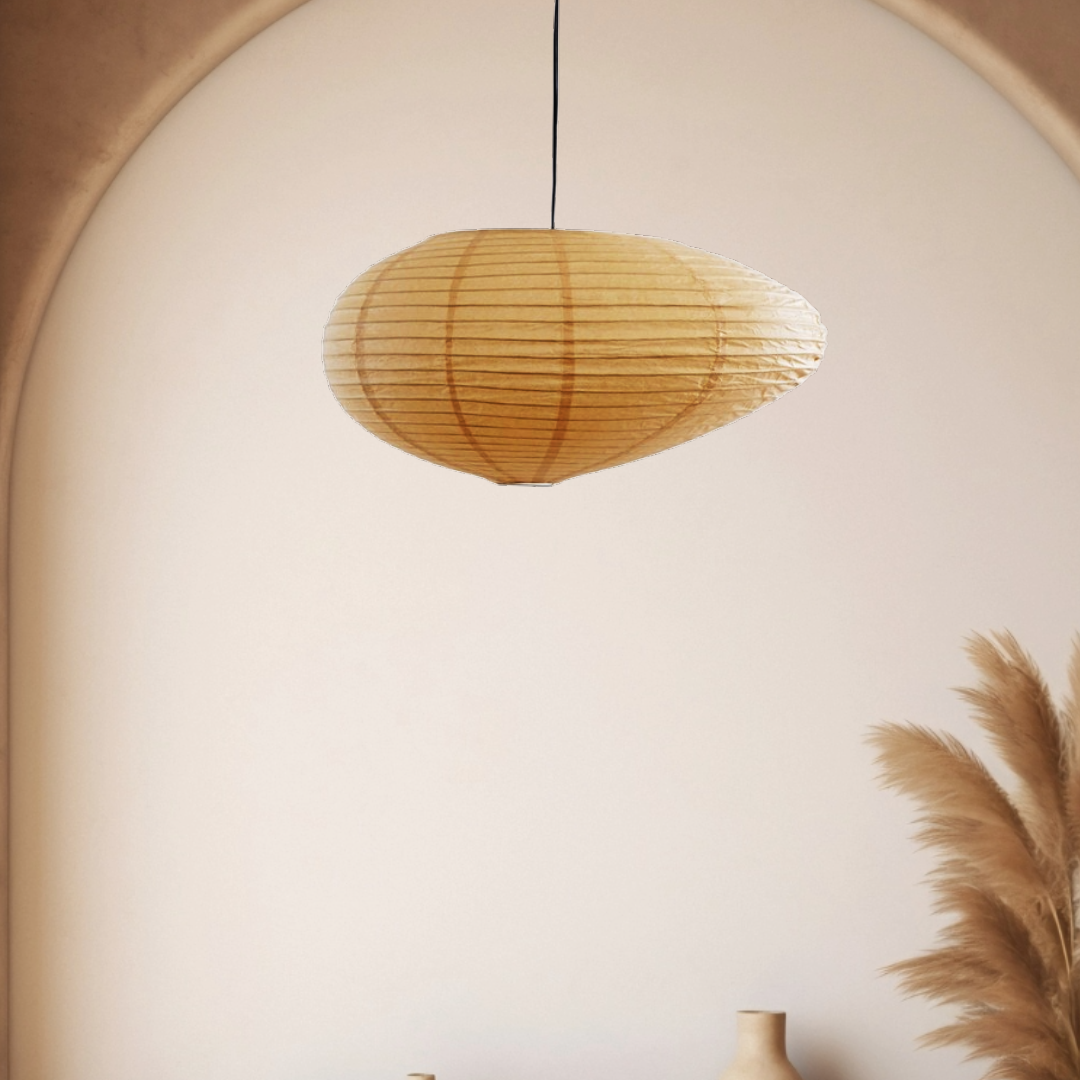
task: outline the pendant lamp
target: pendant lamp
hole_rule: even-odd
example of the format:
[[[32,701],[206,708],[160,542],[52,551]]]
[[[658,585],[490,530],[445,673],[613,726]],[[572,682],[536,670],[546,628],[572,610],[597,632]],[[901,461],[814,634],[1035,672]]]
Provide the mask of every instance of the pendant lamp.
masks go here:
[[[674,242],[638,236],[554,229],[558,86],[558,4],[556,0],[552,210],[550,229],[492,229],[438,234],[377,264],[358,277],[339,299],[326,328],[324,356],[329,385],[346,411],[372,433],[419,458],[507,485],[547,485],[651,455],[734,421],[796,386],[816,369],[825,347],[825,330],[815,309],[796,292],[737,262]]]

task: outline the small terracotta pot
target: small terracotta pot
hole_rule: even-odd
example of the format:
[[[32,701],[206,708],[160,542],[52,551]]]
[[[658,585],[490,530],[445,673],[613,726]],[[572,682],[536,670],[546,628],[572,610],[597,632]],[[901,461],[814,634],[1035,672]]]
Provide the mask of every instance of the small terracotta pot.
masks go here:
[[[788,1059],[785,1046],[786,1014],[760,1011],[739,1011],[737,1015],[737,1042],[735,1059],[720,1080],[802,1080]]]

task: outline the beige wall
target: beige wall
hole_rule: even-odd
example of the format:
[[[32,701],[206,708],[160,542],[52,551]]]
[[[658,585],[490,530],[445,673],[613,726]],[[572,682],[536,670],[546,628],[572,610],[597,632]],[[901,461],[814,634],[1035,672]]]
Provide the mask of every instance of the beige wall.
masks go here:
[[[1058,677],[1080,610],[1080,433],[1073,323],[1080,272],[1080,186],[1042,140],[975,75],[906,24],[857,0],[592,4],[564,14],[561,225],[661,235],[739,258],[800,290],[823,311],[832,339],[822,371],[797,393],[731,429],[651,460],[542,491],[510,492],[412,460],[366,436],[337,409],[319,371],[319,332],[336,293],[367,264],[432,232],[480,225],[543,225],[546,207],[547,7],[485,0],[368,6],[315,0],[245,47],[182,102],[118,177],[79,243],[51,307],[31,370],[15,456],[16,1072],[17,1080],[371,1078],[427,1068],[445,1080],[619,1073],[628,1078],[713,1074],[730,1049],[729,1013],[740,1006],[790,1009],[793,1055],[810,1080],[976,1077],[978,1070],[910,1046],[934,1018],[874,972],[929,943],[932,929],[902,806],[875,791],[862,732],[881,716],[964,726],[948,687],[968,677],[957,647],[968,630],[1011,626]]]

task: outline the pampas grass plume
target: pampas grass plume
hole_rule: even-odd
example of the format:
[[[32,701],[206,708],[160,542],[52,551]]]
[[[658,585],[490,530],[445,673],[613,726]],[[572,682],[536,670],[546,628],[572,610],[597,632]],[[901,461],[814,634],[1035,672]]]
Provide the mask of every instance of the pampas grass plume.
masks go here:
[[[933,950],[887,968],[905,991],[956,1009],[954,1021],[924,1036],[925,1046],[966,1046],[970,1058],[989,1061],[985,1080],[1080,1080],[1080,929],[1077,909],[1080,863],[1080,636],[1074,642],[1067,699],[1057,708],[1037,667],[1010,633],[972,637],[966,650],[982,679],[976,687],[959,691],[1014,781],[1006,791],[977,757],[955,738],[913,725],[882,724],[871,731],[884,785],[912,798],[920,809],[917,841],[939,857],[931,878],[936,910],[952,919]]]

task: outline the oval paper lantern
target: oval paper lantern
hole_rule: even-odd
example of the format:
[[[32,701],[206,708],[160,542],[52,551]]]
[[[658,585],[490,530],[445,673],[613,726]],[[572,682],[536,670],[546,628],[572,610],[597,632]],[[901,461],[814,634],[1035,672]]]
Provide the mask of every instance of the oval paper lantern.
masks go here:
[[[672,242],[638,236],[544,229],[467,231],[437,235],[370,268],[344,292],[326,330],[325,360],[330,386],[348,413],[378,437],[423,459],[505,484],[548,484],[650,455],[736,420],[794,387],[815,370],[824,349],[825,332],[816,311],[800,295],[739,263]]]

